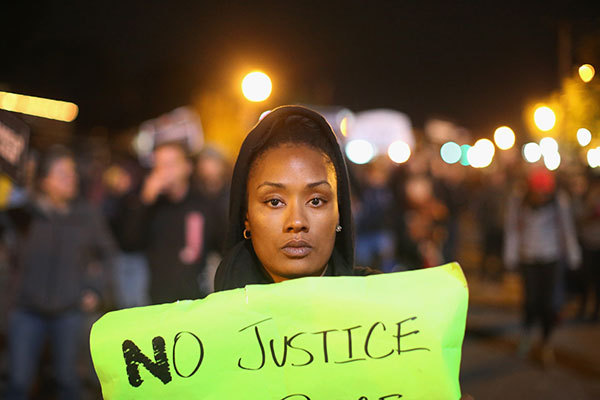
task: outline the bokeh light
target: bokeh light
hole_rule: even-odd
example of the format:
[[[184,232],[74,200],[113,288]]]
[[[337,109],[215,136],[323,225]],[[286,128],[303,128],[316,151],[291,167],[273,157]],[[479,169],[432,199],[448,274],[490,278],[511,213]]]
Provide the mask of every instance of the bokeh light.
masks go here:
[[[475,168],[483,168],[489,166],[492,162],[495,151],[494,144],[488,139],[479,139],[475,144],[475,145],[468,150],[467,157],[470,165]]]
[[[407,143],[403,141],[399,140],[392,143],[388,148],[388,155],[393,162],[398,163],[404,163],[409,159],[411,154],[411,150]]]
[[[596,147],[598,148],[593,148],[588,150],[587,155],[587,157],[588,165],[592,168],[600,167],[600,147]]]
[[[502,126],[497,128],[494,134],[494,141],[499,149],[504,150],[510,149],[514,146],[515,140],[515,133],[510,127],[506,126]]]
[[[340,123],[340,130],[342,134],[344,137],[347,136],[348,132],[348,116],[344,117]]]
[[[468,159],[468,153],[469,149],[473,146],[471,146],[467,144],[463,144],[465,145],[460,146],[461,152],[460,164],[464,166],[468,166],[470,165]]]
[[[77,117],[79,110],[78,106],[74,103],[24,95],[0,91],[0,109],[45,118],[66,122],[71,122]]]
[[[554,138],[549,137],[545,137],[540,140],[539,144],[541,151],[544,156],[558,152],[558,144]]]
[[[578,70],[581,80],[586,83],[590,82],[593,78],[595,74],[595,70],[593,66],[589,64],[585,64],[580,66]]]
[[[591,141],[592,137],[591,133],[588,129],[584,128],[580,128],[577,132],[577,137],[578,143],[582,146],[587,146]]]
[[[546,106],[540,106],[535,110],[534,115],[534,121],[537,127],[542,131],[547,131],[551,130],[554,126],[556,122],[556,116],[553,110]]]
[[[360,139],[356,139],[358,140],[353,140],[347,143],[345,150],[347,156],[350,161],[356,164],[363,164],[367,163],[374,157],[375,153],[375,149],[373,145],[367,141]]]
[[[544,154],[543,160],[545,165],[547,169],[553,171],[557,169],[560,166],[561,160],[560,154],[557,152],[553,152],[555,153]]]
[[[264,73],[257,70],[246,75],[242,82],[242,92],[247,99],[253,102],[258,102],[266,100],[270,96],[272,89],[272,84],[270,78]]]
[[[440,153],[443,161],[449,164],[453,164],[457,162],[461,159],[461,147],[457,143],[453,142],[448,142],[441,146]]]
[[[524,145],[522,150],[524,159],[528,162],[530,163],[534,163],[540,160],[542,154],[540,146],[536,143],[531,142]]]

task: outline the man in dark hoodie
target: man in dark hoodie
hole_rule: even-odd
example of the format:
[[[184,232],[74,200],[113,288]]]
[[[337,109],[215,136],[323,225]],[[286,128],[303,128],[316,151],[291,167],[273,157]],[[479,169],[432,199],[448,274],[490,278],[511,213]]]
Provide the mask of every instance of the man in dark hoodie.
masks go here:
[[[203,198],[194,191],[191,184],[192,163],[188,156],[186,145],[176,142],[166,142],[156,147],[154,151],[154,167],[144,182],[141,192],[142,207],[131,216],[129,227],[130,234],[136,237],[140,246],[145,249],[150,269],[150,298],[153,304],[172,302],[177,300],[202,298],[209,293],[200,289],[198,277],[205,265],[206,255],[209,251],[219,251],[219,241],[213,221],[214,219]]]
[[[55,147],[48,152],[40,163],[37,177],[39,190],[35,197],[25,207],[8,211],[8,228],[4,231],[5,239],[12,234],[14,246],[13,253],[17,275],[15,308],[9,316],[8,346],[10,366],[7,399],[25,399],[33,382],[45,340],[50,342],[59,399],[77,399],[81,396],[77,368],[80,339],[84,321],[82,311],[92,311],[97,307],[103,292],[101,283],[87,272],[90,264],[95,258],[110,270],[115,247],[106,225],[99,214],[87,204],[76,199],[78,193],[77,174],[72,154],[63,147]]]
[[[215,279],[215,291],[244,287],[249,284],[264,284],[305,276],[345,276],[366,274],[369,270],[354,267],[354,248],[353,227],[350,206],[350,192],[348,175],[344,159],[332,129],[321,115],[304,107],[286,106],[275,109],[256,125],[244,141],[236,162],[232,179],[230,203],[230,224],[225,243],[225,256],[218,269]]]

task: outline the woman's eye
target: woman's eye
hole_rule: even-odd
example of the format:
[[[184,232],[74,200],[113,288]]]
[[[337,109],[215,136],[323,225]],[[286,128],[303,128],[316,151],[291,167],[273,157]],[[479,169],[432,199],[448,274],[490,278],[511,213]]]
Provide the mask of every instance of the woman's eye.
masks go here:
[[[272,206],[273,207],[277,207],[283,203],[278,199],[271,199],[267,201],[268,205]]]
[[[322,205],[325,201],[322,199],[318,198],[314,198],[310,200],[309,203],[314,206],[318,206]]]

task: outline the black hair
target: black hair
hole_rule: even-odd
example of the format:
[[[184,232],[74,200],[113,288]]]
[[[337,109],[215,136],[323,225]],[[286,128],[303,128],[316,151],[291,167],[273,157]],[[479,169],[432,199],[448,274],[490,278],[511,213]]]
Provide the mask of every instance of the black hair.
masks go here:
[[[47,177],[54,163],[58,161],[66,158],[74,160],[74,155],[67,147],[60,145],[52,145],[47,151],[43,153],[37,165],[36,174],[36,180],[39,182]]]
[[[184,140],[174,140],[170,141],[165,141],[154,144],[153,153],[162,148],[170,147],[178,149],[182,153],[184,157],[187,161],[192,161],[192,156],[189,147]]]
[[[322,130],[316,122],[309,118],[301,115],[291,115],[276,121],[267,132],[267,139],[259,148],[255,149],[253,155],[250,160],[248,174],[246,178],[246,186],[254,166],[268,150],[286,145],[304,145],[320,152],[326,157],[326,162],[332,166],[338,180],[338,171],[333,162],[335,150],[330,140],[323,134]],[[246,191],[246,204],[243,205],[243,216],[247,210],[247,198],[248,194]]]
[[[331,142],[323,134],[321,129],[317,123],[307,117],[299,115],[291,115],[276,121],[270,128],[267,134],[269,139],[258,149],[256,149],[254,154],[250,161],[250,171],[254,164],[267,150],[281,146],[290,144],[297,145],[306,145],[326,155],[329,163],[334,159],[335,150]]]

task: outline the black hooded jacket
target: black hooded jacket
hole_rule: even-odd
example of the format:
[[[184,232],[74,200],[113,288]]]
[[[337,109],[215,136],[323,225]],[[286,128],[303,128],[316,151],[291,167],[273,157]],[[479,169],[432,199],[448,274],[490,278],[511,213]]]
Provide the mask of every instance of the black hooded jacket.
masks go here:
[[[368,273],[363,269],[354,268],[354,235],[350,201],[350,189],[347,168],[336,137],[328,123],[320,114],[301,106],[283,106],[274,110],[261,120],[250,132],[242,144],[234,169],[231,188],[228,231],[225,241],[225,256],[218,268],[215,278],[215,290],[218,291],[241,288],[249,284],[260,284],[273,283],[272,279],[264,270],[253,249],[251,241],[243,238],[246,196],[246,187],[250,164],[254,157],[264,146],[272,134],[271,128],[275,122],[293,115],[309,118],[319,126],[321,132],[333,146],[334,154],[330,154],[337,176],[339,218],[342,231],[337,234],[334,248],[325,273],[326,276],[339,276],[364,275]]]

